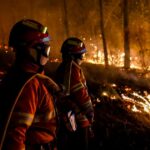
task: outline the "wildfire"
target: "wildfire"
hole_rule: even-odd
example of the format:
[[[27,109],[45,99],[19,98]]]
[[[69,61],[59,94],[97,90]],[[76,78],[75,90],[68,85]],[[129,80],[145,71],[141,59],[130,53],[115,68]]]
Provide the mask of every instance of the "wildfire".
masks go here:
[[[130,91],[126,91],[129,93],[125,94],[122,93],[121,96],[124,101],[130,102],[131,106],[131,111],[136,112],[140,112],[140,113],[144,112],[150,114],[150,102],[148,98],[139,94],[138,92],[134,91],[133,92],[130,88]]]
[[[85,59],[85,62],[96,64],[102,64],[106,63],[104,61],[104,52],[103,54],[102,50],[98,50],[98,48],[94,45],[90,44],[93,46],[94,50],[91,56]],[[108,61],[109,65],[114,65],[119,67],[123,67],[124,65],[124,61],[125,53],[121,52],[121,50],[118,50],[118,52],[115,56],[114,54],[112,55],[108,55]],[[137,69],[141,69],[141,65],[139,64],[140,62],[137,57],[133,56],[134,57],[130,57],[131,64],[130,67],[133,68]]]
[[[95,64],[100,64],[104,65],[105,63],[104,58],[104,54],[102,50],[99,50],[97,46],[92,43],[90,45],[93,49],[92,53],[91,53],[89,57],[89,55],[85,55],[84,58],[84,62]],[[121,52],[121,50],[115,50],[119,52],[116,54],[109,54],[108,57],[108,63],[109,65],[113,65],[119,67],[123,67],[124,65],[124,61],[125,53]],[[130,63],[131,61],[130,68],[137,69],[142,69],[140,62],[138,58],[138,57],[133,56],[131,57],[130,58]],[[53,62],[60,62],[60,59],[56,58],[51,58],[50,61]],[[132,51],[134,51],[133,49]]]
[[[103,99],[103,97],[107,98],[107,100],[120,100],[125,104],[124,106],[129,110],[133,112],[140,113],[146,113],[150,115],[150,93],[149,95],[147,91],[144,91],[143,93],[139,91],[135,90],[134,90],[131,88],[127,86],[126,86],[119,88],[116,84],[112,83],[114,84],[106,85],[108,86],[105,90],[103,89],[100,95],[100,98],[98,99]],[[116,93],[116,89],[120,89],[120,92],[118,93],[117,91]],[[100,100],[96,102],[98,103],[102,102],[100,101]],[[119,94],[120,93],[120,97]],[[104,100],[106,100],[105,98]]]

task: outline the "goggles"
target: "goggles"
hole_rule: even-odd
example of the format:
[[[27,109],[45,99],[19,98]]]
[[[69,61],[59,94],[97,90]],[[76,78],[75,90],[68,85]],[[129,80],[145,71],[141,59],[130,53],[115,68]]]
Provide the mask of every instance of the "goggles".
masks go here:
[[[49,57],[50,53],[50,45],[43,43],[38,43],[40,44],[36,44],[36,45],[32,47],[34,48],[42,55],[46,57]]]

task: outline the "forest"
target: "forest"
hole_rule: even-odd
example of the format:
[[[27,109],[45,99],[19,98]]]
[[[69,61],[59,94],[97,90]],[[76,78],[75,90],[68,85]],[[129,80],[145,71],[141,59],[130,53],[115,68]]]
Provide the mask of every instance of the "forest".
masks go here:
[[[150,63],[149,59],[150,55],[150,0],[66,0],[21,0],[4,0],[0,6],[0,18],[1,22],[0,27],[0,80],[14,62],[14,54],[11,48],[7,46],[9,33],[13,24],[19,20],[25,18],[31,18],[39,21],[47,26],[52,39],[51,44],[51,53],[50,60],[45,68],[45,74],[54,79],[56,69],[61,61],[61,55],[60,50],[62,42],[69,36],[76,36],[83,40],[86,46],[87,51],[84,63],[82,65],[87,81],[88,88],[93,104],[95,112],[95,120],[92,128],[95,135],[90,142],[92,150],[106,150],[110,149],[123,150],[134,150],[138,149],[142,150],[146,150],[150,149],[150,71]]]
[[[88,60],[91,59],[95,61],[95,63],[101,63],[106,65],[114,65],[123,66],[126,68],[132,67],[141,68],[148,71],[149,65],[150,33],[150,0],[87,0],[86,2],[83,0],[49,0],[45,1],[41,0],[21,0],[23,1],[15,0],[6,0],[1,3],[0,8],[1,13],[0,18],[1,22],[0,27],[0,43],[5,46],[8,42],[9,33],[13,24],[19,20],[25,18],[31,18],[39,21],[47,26],[52,39],[51,46],[51,58],[60,58],[60,50],[62,42],[69,36],[75,36],[81,38],[85,42],[88,52],[86,56]]]

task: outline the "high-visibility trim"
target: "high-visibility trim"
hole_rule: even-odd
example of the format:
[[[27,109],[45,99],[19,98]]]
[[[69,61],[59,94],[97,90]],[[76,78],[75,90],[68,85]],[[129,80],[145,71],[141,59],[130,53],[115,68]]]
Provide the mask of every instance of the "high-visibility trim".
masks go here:
[[[52,111],[42,114],[36,115],[34,118],[33,123],[35,123],[43,121],[47,122],[48,121],[56,117],[56,112],[54,111],[56,110]]]
[[[92,103],[90,97],[89,100],[85,102],[82,106],[85,108],[91,107]]]
[[[72,64],[76,66],[77,68],[81,70],[81,68],[76,62],[72,60]]]
[[[25,125],[30,126],[32,123],[34,116],[33,114],[18,112],[16,112],[12,114],[12,117],[15,121],[15,123],[23,124],[27,124]]]
[[[79,44],[79,42],[72,40],[68,40],[67,43],[71,45],[78,46]]]
[[[88,113],[94,110],[93,109],[93,108],[91,100],[88,101],[83,104],[82,105],[83,108],[85,113],[87,114]]]
[[[42,30],[42,33],[45,34],[46,33],[48,28],[46,27],[45,26]]]
[[[79,83],[78,83],[71,88],[72,92],[75,92],[83,88],[84,88],[84,86],[82,82],[81,82]]]

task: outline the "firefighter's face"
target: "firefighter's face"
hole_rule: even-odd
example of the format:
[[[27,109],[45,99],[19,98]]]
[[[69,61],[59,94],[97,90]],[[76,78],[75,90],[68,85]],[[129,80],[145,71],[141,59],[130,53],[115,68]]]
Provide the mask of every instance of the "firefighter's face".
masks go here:
[[[38,43],[33,46],[29,48],[30,56],[32,56],[32,57],[37,63],[41,63],[39,64],[43,66],[48,62],[50,53],[50,42],[47,42],[43,43]]]
[[[45,64],[46,66],[47,61],[48,63],[49,58],[42,55],[41,56],[40,61],[40,65],[44,66]]]
[[[81,65],[83,61],[84,60],[78,58],[75,60],[78,65]]]
[[[85,53],[81,54],[78,54],[74,57],[77,64],[80,65],[81,65],[85,57]]]

